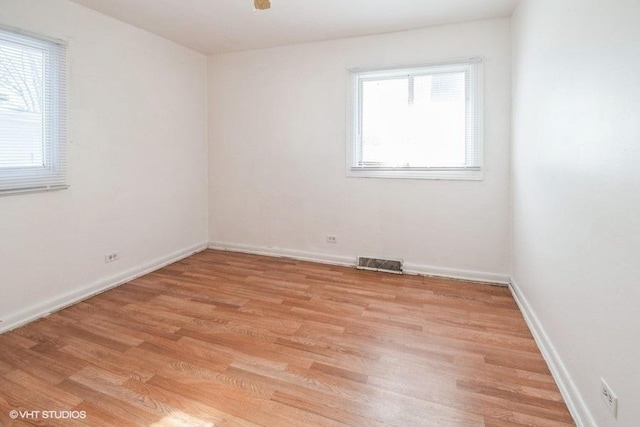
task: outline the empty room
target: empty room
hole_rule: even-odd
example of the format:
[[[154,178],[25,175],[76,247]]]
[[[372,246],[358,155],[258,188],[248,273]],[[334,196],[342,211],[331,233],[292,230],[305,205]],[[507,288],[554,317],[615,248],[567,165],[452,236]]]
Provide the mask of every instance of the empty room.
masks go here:
[[[640,421],[640,1],[627,0],[0,0],[0,426],[521,426],[638,427]]]

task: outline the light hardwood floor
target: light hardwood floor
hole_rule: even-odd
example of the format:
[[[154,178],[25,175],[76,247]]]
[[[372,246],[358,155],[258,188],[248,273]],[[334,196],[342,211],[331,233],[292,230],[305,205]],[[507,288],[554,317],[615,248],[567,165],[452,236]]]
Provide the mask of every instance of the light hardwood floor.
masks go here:
[[[0,336],[0,425],[218,425],[315,426],[337,425],[364,426],[566,426],[574,423],[521,315],[507,288],[442,279],[392,275],[311,263],[207,250],[33,323]],[[10,419],[11,410],[86,411],[85,420]]]

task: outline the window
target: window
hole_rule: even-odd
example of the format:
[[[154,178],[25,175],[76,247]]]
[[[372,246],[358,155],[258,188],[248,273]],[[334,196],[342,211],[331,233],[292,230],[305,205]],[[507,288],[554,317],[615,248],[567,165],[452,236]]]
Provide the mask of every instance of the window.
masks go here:
[[[469,60],[464,62],[379,71],[351,71],[352,97],[352,114],[350,130],[348,160],[348,176],[404,178],[459,179],[482,179],[482,80],[480,60]]]
[[[61,43],[0,28],[0,194],[16,192],[49,190],[67,188],[66,173],[67,166],[66,143],[66,46]]]

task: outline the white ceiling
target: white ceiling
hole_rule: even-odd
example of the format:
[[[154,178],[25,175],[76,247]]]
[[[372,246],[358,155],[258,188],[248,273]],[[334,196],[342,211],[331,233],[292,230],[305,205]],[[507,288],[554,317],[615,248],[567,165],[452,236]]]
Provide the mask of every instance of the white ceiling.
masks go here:
[[[253,0],[71,0],[95,10],[149,31],[206,54],[273,47],[292,44],[414,29],[442,23],[509,16],[519,0],[272,0],[272,9],[265,11],[254,11]]]

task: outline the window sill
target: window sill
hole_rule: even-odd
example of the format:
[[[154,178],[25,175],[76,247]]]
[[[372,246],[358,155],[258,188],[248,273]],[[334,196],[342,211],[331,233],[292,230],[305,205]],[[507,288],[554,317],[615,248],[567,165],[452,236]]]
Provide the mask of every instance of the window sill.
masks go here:
[[[46,187],[26,188],[22,189],[2,190],[0,192],[0,197],[5,196],[21,194],[29,193],[48,192],[63,190],[69,189],[69,185],[65,185],[63,186]]]
[[[484,172],[481,170],[432,170],[411,170],[407,169],[397,170],[366,168],[347,168],[347,177],[366,178],[402,179],[437,180],[457,180],[480,181],[484,180]]]

